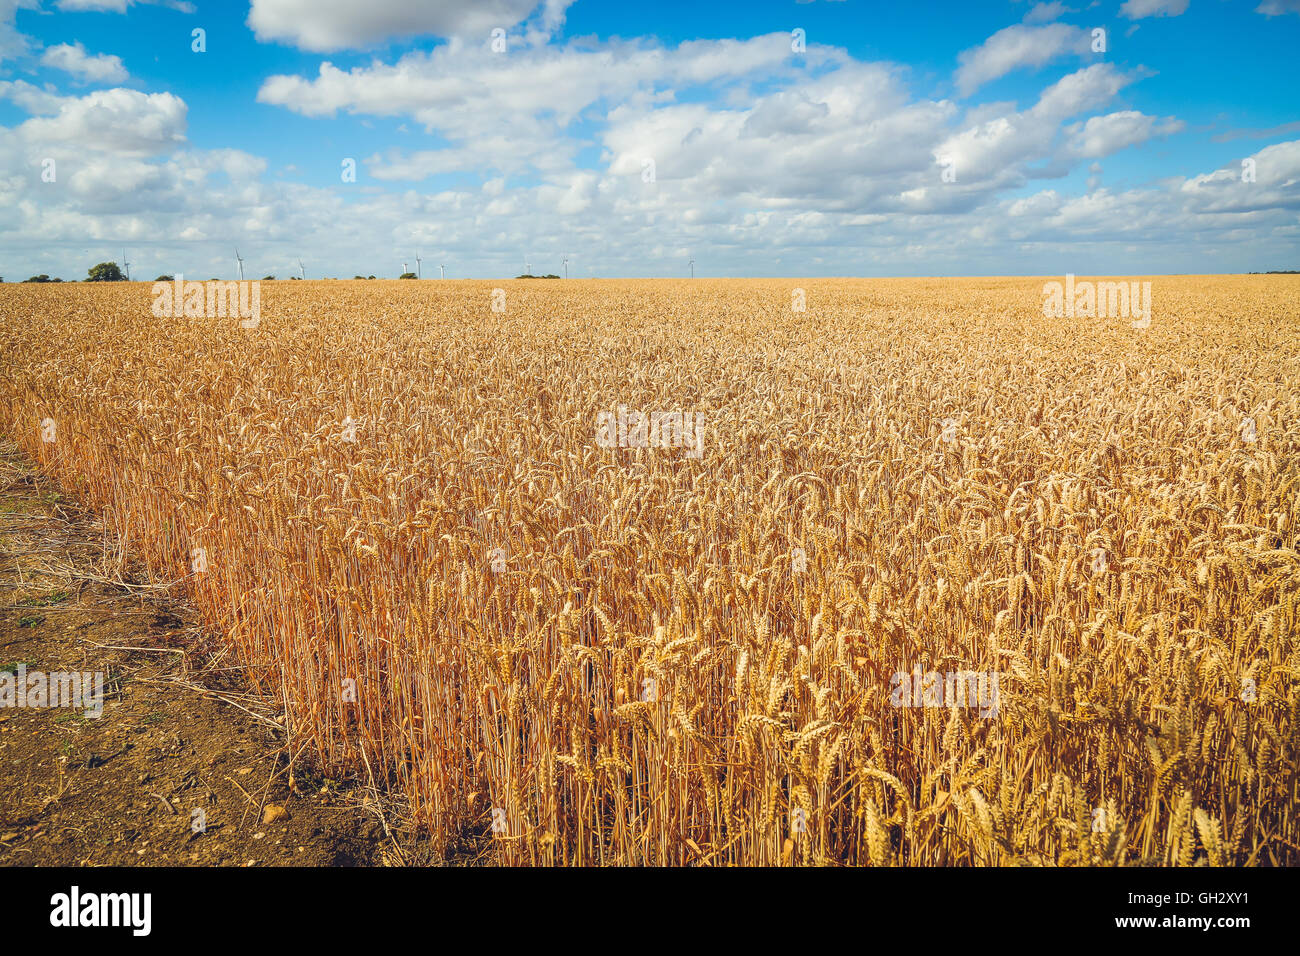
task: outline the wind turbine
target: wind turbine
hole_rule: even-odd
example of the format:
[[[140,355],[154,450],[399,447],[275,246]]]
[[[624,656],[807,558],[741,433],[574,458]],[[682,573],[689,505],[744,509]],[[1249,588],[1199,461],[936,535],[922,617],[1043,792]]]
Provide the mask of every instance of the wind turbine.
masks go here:
[[[689,261],[691,278],[694,278],[694,272],[695,260],[693,256],[692,256]]]
[[[445,265],[440,265],[440,278],[445,279]]]
[[[243,260],[236,247],[236,257],[238,264],[239,281],[244,281]]]
[[[417,279],[422,279],[421,264],[422,260],[418,252],[416,256],[417,266]]]
[[[569,258],[567,255],[563,257],[563,263],[565,275],[566,281],[569,277],[568,268]]]
[[[298,262],[300,269],[300,278],[305,280],[305,269],[303,265],[302,261],[299,257]]]
[[[129,268],[130,263],[127,260],[126,250],[124,248],[123,255],[123,268],[126,274],[126,281],[130,281],[130,277]]]

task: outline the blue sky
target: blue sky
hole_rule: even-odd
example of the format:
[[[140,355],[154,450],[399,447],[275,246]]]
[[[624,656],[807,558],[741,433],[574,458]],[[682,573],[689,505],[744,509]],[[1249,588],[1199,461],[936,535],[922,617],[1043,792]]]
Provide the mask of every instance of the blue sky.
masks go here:
[[[693,256],[698,276],[939,275],[1234,272],[1300,268],[1300,119],[1295,51],[1300,48],[1300,0],[1144,0],[895,4],[857,0],[753,0],[747,3],[382,0],[192,0],[0,0],[0,274],[10,281],[38,273],[81,279],[91,263],[128,254],[134,275],[232,276],[238,246],[248,275],[290,275],[301,256],[309,276],[395,275],[421,255],[424,276],[494,278],[532,269],[584,277],[684,275]]]

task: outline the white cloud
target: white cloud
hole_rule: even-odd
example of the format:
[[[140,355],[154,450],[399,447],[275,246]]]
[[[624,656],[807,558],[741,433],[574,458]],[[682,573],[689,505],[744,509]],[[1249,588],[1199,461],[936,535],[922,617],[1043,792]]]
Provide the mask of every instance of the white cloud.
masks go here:
[[[1196,204],[1201,211],[1247,211],[1289,206],[1294,212],[1300,203],[1300,140],[1270,145],[1247,158],[1253,163],[1255,182],[1243,181],[1243,167],[1237,164],[1185,180],[1180,187],[1180,194]]]
[[[1023,22],[1031,24],[1051,22],[1057,19],[1065,13],[1071,11],[1059,0],[1052,0],[1052,2],[1037,2],[1024,17]]]
[[[487,39],[494,28],[509,30],[524,20],[538,5],[538,0],[433,0],[362,0],[253,0],[247,22],[261,41],[281,41],[309,51],[325,52],[368,47],[393,38],[425,35]],[[564,10],[572,0],[547,0],[542,9],[543,28],[553,29],[563,22]]]
[[[1289,13],[1300,13],[1300,0],[1263,0],[1254,11],[1269,17],[1285,15]]]
[[[1127,0],[1120,8],[1120,14],[1129,19],[1139,19],[1158,16],[1173,17],[1182,15],[1188,8],[1189,0]]]
[[[982,85],[1023,67],[1040,67],[1052,60],[1068,54],[1082,54],[1090,51],[1091,37],[1089,31],[1063,24],[1052,23],[1041,26],[1015,25],[1003,29],[992,35],[983,44],[959,53],[959,67],[955,74],[956,85],[961,95],[968,95]]]
[[[191,14],[195,12],[195,6],[186,0],[57,0],[57,9],[66,12],[109,12],[123,14],[127,12],[129,6],[136,4],[160,5]]]
[[[325,61],[314,78],[289,75],[270,76],[258,91],[258,101],[284,107],[307,116],[332,116],[341,111],[368,116],[408,116],[453,142],[448,150],[420,152],[407,157],[393,151],[373,158],[372,175],[382,179],[415,178],[455,169],[480,168],[515,171],[528,167],[556,171],[568,167],[579,143],[561,133],[582,114],[599,103],[646,104],[671,100],[674,91],[701,85],[737,83],[749,77],[791,76],[789,34],[780,33],[746,40],[694,41],[669,49],[641,43],[613,42],[594,47],[529,46],[502,57],[479,45],[446,44],[426,53],[409,53],[392,65],[376,64],[344,71]],[[805,56],[813,64],[832,61],[814,45]]]
[[[550,113],[566,124],[599,98],[628,96],[662,83],[680,87],[723,80],[737,80],[760,71],[777,71],[790,55],[788,34],[774,34],[747,40],[692,41],[671,50],[645,44],[616,42],[590,49],[576,46],[523,48],[506,56],[493,53],[485,46],[443,45],[428,53],[410,52],[392,65],[379,64],[342,71],[326,60],[315,79],[279,74],[265,80],[258,94],[258,101],[283,106],[307,116],[333,116],[338,110],[377,116],[411,115],[430,129],[451,129],[466,125],[459,109],[482,111],[487,122],[499,124],[509,118]]]
[[[128,0],[58,0],[57,5],[58,9],[67,12],[80,12],[84,11],[125,13],[128,5]]]
[[[233,245],[240,245],[248,274],[286,274],[298,253],[306,258],[309,274],[395,273],[419,249],[431,274],[445,261],[449,278],[464,277],[470,261],[477,276],[517,274],[527,254],[537,272],[561,272],[560,255],[573,253],[572,274],[685,274],[687,256],[696,255],[699,272],[724,273],[752,268],[755,257],[771,270],[786,264],[791,274],[1001,274],[1010,258],[1026,273],[1194,271],[1193,267],[1244,271],[1278,259],[1278,250],[1295,249],[1294,209],[1300,198],[1300,141],[1256,153],[1260,181],[1247,185],[1234,168],[1121,193],[1093,187],[1087,195],[1066,195],[1053,188],[1007,201],[985,196],[970,214],[935,202],[923,186],[885,212],[865,213],[819,201],[772,207],[691,190],[689,181],[666,203],[624,187],[619,177],[578,172],[541,186],[508,188],[497,182],[479,189],[369,194],[287,184],[281,187],[260,183],[256,158],[231,159],[228,184],[219,158],[182,151],[161,163],[95,164],[76,174],[76,188],[42,191],[29,181],[0,178],[0,245],[29,272],[69,275],[58,247],[73,247],[80,270],[129,244],[135,272],[234,276]],[[1227,253],[1212,260],[1199,258],[1197,248],[1218,242]],[[1200,246],[1188,247],[1191,233],[1202,238]]]
[[[1076,159],[1075,155],[1060,157],[1054,156],[1053,147],[1062,123],[1072,117],[1105,106],[1121,88],[1135,79],[1119,72],[1109,63],[1094,65],[1066,76],[1043,91],[1037,103],[1028,110],[984,118],[947,138],[935,147],[934,156],[950,158],[967,192],[990,193],[999,188],[1024,184],[1029,175],[1028,164],[1044,160],[1064,161]]]
[[[894,69],[810,48],[814,71],[782,71],[789,47],[786,33],[745,41],[701,41],[667,49],[632,44],[531,49],[505,60],[475,48],[444,48],[346,72],[324,63],[316,79],[288,76],[269,78],[258,97],[308,115],[330,116],[340,110],[371,115],[409,115],[451,140],[449,147],[408,152],[392,149],[366,158],[367,175],[378,181],[411,181],[473,169],[484,175],[541,175],[535,198],[556,213],[607,203],[611,219],[672,214],[689,224],[733,215],[722,207],[811,209],[861,216],[904,211],[932,213],[972,208],[1006,186],[1021,185],[1034,175],[1027,164],[1046,161],[1066,169],[1079,156],[1053,147],[1066,119],[1104,106],[1133,78],[1103,62],[1068,75],[1046,89],[1035,106],[1022,112],[991,105],[972,111],[965,128],[951,130],[959,110],[949,102],[912,101]],[[781,79],[770,93],[737,97],[733,107],[698,102],[676,103],[672,96],[696,84],[734,84],[752,73]],[[567,124],[586,111],[604,122],[600,176],[574,168],[575,141],[564,132]],[[940,188],[935,161],[941,155],[954,155],[961,173],[960,186]],[[494,194],[493,210],[518,207],[519,190]],[[655,161],[655,183],[641,180],[645,159]],[[1078,142],[1091,143],[1081,127]]]
[[[1075,155],[1087,158],[1103,158],[1130,146],[1138,145],[1154,137],[1170,135],[1181,131],[1186,127],[1183,122],[1170,118],[1162,122],[1156,118],[1136,111],[1122,111],[1100,116],[1091,117],[1084,123],[1077,123],[1065,128],[1070,140],[1069,148]]]
[[[1138,78],[1141,73],[1123,74],[1109,63],[1099,63],[1065,76],[1043,92],[1038,103],[1031,112],[1044,119],[1063,119],[1088,111],[1101,108],[1121,89]]]
[[[733,200],[742,205],[860,209],[891,203],[889,197],[929,174],[930,150],[956,111],[950,103],[910,102],[895,73],[884,65],[857,63],[754,99],[746,108],[716,109],[700,103],[622,105],[609,112],[603,140],[607,190],[632,202],[656,208],[707,208],[712,200]],[[656,161],[656,183],[648,189],[640,180],[644,159]]]
[[[406,150],[370,147],[360,184],[317,187],[265,180],[267,162],[240,150],[192,150],[185,141],[186,107],[177,97],[118,89],[73,98],[27,83],[0,83],[0,94],[32,115],[0,135],[0,246],[17,270],[67,275],[66,262],[93,262],[129,244],[135,272],[232,275],[232,246],[240,245],[249,275],[286,274],[292,257],[303,253],[310,274],[393,273],[418,250],[430,264],[446,261],[449,277],[516,274],[528,254],[536,272],[562,272],[559,255],[574,254],[574,274],[685,274],[688,255],[698,255],[700,273],[763,271],[912,274],[998,272],[1012,259],[1020,272],[1063,272],[1055,250],[1069,248],[1071,270],[1187,271],[1262,268],[1297,249],[1295,210],[1300,207],[1300,141],[1257,152],[1257,182],[1244,184],[1237,166],[1118,193],[1102,187],[1097,159],[1183,127],[1179,121],[1116,108],[1116,96],[1145,73],[1099,62],[1047,84],[1033,104],[987,103],[971,108],[914,95],[902,70],[814,44],[803,58],[790,58],[789,35],[665,46],[643,41],[575,41],[561,45],[527,32],[505,57],[466,41],[346,70],[324,63],[316,75],[271,77],[258,98],[308,116],[390,117],[424,129],[447,146]],[[1090,173],[1086,190],[1025,187],[1082,168]],[[393,189],[392,183],[445,175],[454,187]],[[58,156],[58,184],[40,182],[40,158]],[[942,181],[937,157],[955,159],[956,182]],[[1213,242],[1232,252],[1213,262],[1195,258]],[[645,158],[656,161],[655,181],[641,177]],[[529,23],[545,25],[545,7]]]
[[[1101,183],[1101,174],[1103,169],[1100,163],[1094,162],[1089,167],[1089,176],[1086,182],[1087,188],[1089,192],[1095,192]]]
[[[560,182],[543,184],[537,188],[537,199],[542,205],[554,209],[559,215],[568,216],[584,213],[591,208],[597,196],[597,174],[587,171],[577,171],[560,178]]]
[[[28,111],[37,114],[9,132],[25,143],[47,147],[61,147],[74,152],[96,151],[139,156],[155,155],[172,150],[185,141],[186,105],[181,99],[169,93],[148,94],[123,88],[95,91],[83,97],[61,97],[38,89],[21,81],[0,83],[0,97],[7,97]]]
[[[125,82],[129,75],[119,56],[103,54],[89,55],[81,43],[74,44],[61,44],[47,48],[42,55],[40,63],[45,66],[65,71],[85,81],[97,83],[115,84]]]
[[[15,23],[17,9],[36,9],[39,5],[39,0],[0,0],[0,62],[23,55],[32,47],[33,43],[31,38],[17,31]]]

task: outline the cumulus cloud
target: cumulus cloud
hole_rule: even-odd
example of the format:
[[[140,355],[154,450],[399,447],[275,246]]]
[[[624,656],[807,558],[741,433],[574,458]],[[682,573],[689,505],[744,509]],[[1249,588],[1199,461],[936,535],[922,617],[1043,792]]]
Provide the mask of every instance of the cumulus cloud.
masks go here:
[[[529,49],[503,59],[474,47],[447,47],[345,72],[325,63],[316,77],[271,77],[258,98],[315,117],[346,111],[364,115],[411,116],[451,141],[446,148],[375,153],[365,160],[369,177],[385,182],[412,181],[473,169],[492,176],[480,216],[561,215],[600,209],[602,223],[631,223],[634,232],[668,215],[688,229],[724,228],[748,242],[778,210],[801,228],[830,228],[832,216],[861,225],[893,216],[952,216],[993,201],[1000,189],[1022,186],[1037,175],[1063,175],[1084,151],[1109,153],[1173,127],[1139,124],[1130,130],[1118,119],[1079,128],[1062,144],[1064,122],[1107,105],[1120,89],[1140,76],[1102,62],[1074,72],[1047,87],[1033,106],[1022,111],[990,104],[963,116],[953,102],[913,99],[892,66],[854,61],[838,52],[809,48],[812,70],[783,70],[790,50],[786,33],[744,41],[699,41],[670,48],[633,44]],[[585,113],[602,122],[600,172],[574,168],[575,142],[563,133],[567,123]],[[753,74],[780,79],[769,91],[702,102],[676,102],[678,94],[697,85],[729,86]],[[957,183],[940,183],[938,160],[952,159],[960,173]],[[507,176],[541,176],[537,187],[505,189]]]
[[[1300,141],[1291,141],[1266,147],[1237,164],[1193,177],[1182,182],[1178,192],[1200,212],[1244,211],[1281,209],[1300,210]],[[1248,167],[1253,173],[1253,182],[1243,174]]]
[[[1032,112],[1038,117],[1049,120],[1068,118],[1083,112],[1101,108],[1109,102],[1120,90],[1140,77],[1141,72],[1124,73],[1109,63],[1099,63],[1083,69],[1062,78],[1044,91]]]
[[[283,74],[267,78],[258,93],[258,102],[282,106],[307,116],[326,117],[342,112],[372,116],[408,116],[451,141],[449,156],[434,156],[427,151],[407,158],[393,152],[374,158],[372,172],[377,178],[390,179],[449,171],[449,164],[512,171],[528,166],[546,170],[567,166],[578,144],[560,133],[597,103],[664,102],[678,89],[792,73],[788,33],[744,40],[692,41],[670,49],[638,42],[613,42],[596,47],[542,45],[500,56],[483,46],[448,44],[427,52],[409,53],[392,64],[374,64],[345,71],[323,62],[314,78]],[[809,62],[830,62],[834,56],[809,47]]]
[[[1063,122],[1080,114],[1104,107],[1135,76],[1123,74],[1108,62],[1091,66],[1062,78],[1043,91],[1033,107],[984,119],[951,135],[935,149],[936,158],[945,158],[953,164],[967,192],[976,191],[987,193],[1006,187],[1023,185],[1031,176],[1030,164],[1040,161],[1057,162],[1071,157],[1058,157],[1053,149]]]
[[[247,22],[259,40],[283,42],[316,53],[368,47],[393,38],[428,35],[443,37],[488,37],[493,29],[508,30],[525,20],[539,5],[537,0],[476,0],[472,4],[459,0],[364,0],[252,0]],[[573,0],[546,0],[540,11],[542,28],[552,30],[563,22],[565,9]]]
[[[1129,19],[1140,19],[1159,16],[1164,17],[1174,17],[1182,15],[1187,9],[1189,5],[1189,0],[1127,0],[1120,8],[1120,14]]]
[[[1271,17],[1295,13],[1300,14],[1300,0],[1263,0],[1255,10],[1255,12]]]
[[[812,207],[863,212],[888,207],[902,188],[929,175],[931,147],[956,112],[952,104],[910,100],[894,72],[881,64],[852,64],[794,87],[757,97],[746,108],[712,109],[700,103],[623,105],[610,112],[603,142],[609,192],[625,194],[628,202],[659,208],[708,206],[712,198],[784,209]],[[656,183],[645,189],[640,175],[646,158],[655,161]]]
[[[390,117],[430,134],[416,149],[371,148],[359,185],[319,186],[266,181],[267,162],[240,150],[195,150],[186,141],[186,104],[174,96],[113,89],[78,97],[22,82],[0,83],[0,94],[31,117],[0,134],[0,245],[29,272],[59,273],[58,246],[105,244],[107,253],[129,243],[136,272],[232,275],[232,247],[239,244],[249,274],[284,273],[299,253],[314,274],[391,274],[417,250],[452,276],[516,274],[527,254],[539,272],[560,272],[559,255],[573,255],[572,274],[684,274],[689,255],[698,256],[700,272],[743,274],[757,258],[762,270],[812,274],[914,274],[1004,272],[1010,260],[1023,272],[1105,271],[1104,263],[1147,272],[1249,269],[1296,247],[1300,184],[1300,141],[1256,152],[1252,183],[1236,164],[1121,192],[1102,187],[1098,159],[1182,129],[1181,121],[1120,108],[1115,99],[1147,72],[1100,61],[1045,83],[1036,99],[974,106],[916,95],[905,71],[816,44],[792,59],[788,34],[665,45],[647,41],[555,41],[542,35],[568,8],[558,2],[530,7],[508,56],[492,54],[484,37],[453,40],[432,50],[346,69],[325,62],[311,74],[270,77],[258,99],[310,117]],[[1090,173],[1086,192],[1033,184],[1082,169]],[[59,182],[41,182],[40,158],[58,156]],[[1197,259],[1198,250],[1221,239],[1230,253],[1212,262]]]
[[[113,84],[125,82],[129,76],[119,56],[103,54],[89,55],[81,43],[61,44],[47,48],[43,53],[40,61],[42,65],[67,72],[86,82]]]
[[[0,63],[25,54],[33,45],[31,38],[17,31],[15,23],[17,9],[36,9],[39,5],[39,0],[0,0]]]
[[[452,128],[463,121],[455,112],[462,109],[482,110],[490,121],[501,122],[516,116],[553,113],[566,123],[598,99],[625,96],[663,82],[679,87],[745,77],[760,70],[776,70],[790,57],[788,34],[776,34],[745,40],[691,41],[671,50],[638,42],[612,42],[590,50],[579,46],[526,48],[505,57],[492,53],[486,44],[472,47],[450,44],[427,52],[408,53],[392,65],[379,63],[344,71],[325,61],[314,79],[291,75],[270,76],[258,92],[258,101],[284,107],[308,116],[331,116],[340,110],[365,115],[410,115],[430,129]]]
[[[186,105],[181,99],[169,93],[151,94],[120,88],[92,92],[83,97],[60,97],[20,81],[0,83],[0,97],[9,98],[34,116],[8,133],[23,142],[48,147],[64,147],[73,151],[100,151],[125,155],[146,156],[169,152],[185,141]]]
[[[1059,0],[1052,0],[1052,2],[1037,2],[1023,18],[1024,23],[1044,23],[1054,21],[1065,13],[1071,11]]]
[[[981,86],[1017,69],[1040,67],[1053,60],[1069,54],[1084,54],[1090,51],[1091,35],[1087,30],[1063,24],[1052,23],[1040,26],[1013,25],[995,33],[982,44],[958,54],[959,66],[955,74],[956,85],[961,95],[969,95]]]
[[[194,14],[196,7],[187,0],[58,0],[57,5],[58,9],[65,12],[102,12],[125,13],[132,4],[148,4],[165,6],[186,13]]]
[[[1191,271],[1191,267],[1247,270],[1295,243],[1295,210],[1300,202],[1300,141],[1257,152],[1258,182],[1244,183],[1236,167],[1122,192],[1096,188],[1079,197],[1048,188],[1013,200],[985,195],[970,212],[894,197],[895,208],[871,213],[819,201],[767,206],[693,191],[685,180],[670,203],[653,193],[655,185],[591,171],[576,171],[541,185],[515,188],[491,179],[480,188],[366,194],[292,184],[267,185],[253,176],[258,164],[248,156],[225,181],[214,160],[183,151],[160,164],[131,161],[115,179],[113,163],[86,169],[76,187],[37,201],[38,189],[0,177],[0,233],[7,248],[26,241],[31,270],[58,274],[50,245],[103,243],[106,254],[129,242],[137,270],[233,276],[232,244],[239,243],[249,273],[285,273],[309,235],[308,268],[319,274],[396,274],[399,263],[420,249],[428,263],[446,261],[448,277],[465,277],[465,262],[478,263],[477,276],[515,274],[528,253],[537,271],[559,271],[559,255],[573,254],[572,274],[685,274],[687,256],[697,256],[700,271],[736,273],[757,257],[770,269],[786,261],[794,274],[914,274],[1002,272],[1011,260],[1024,272]],[[1198,258],[1186,240],[1195,233],[1203,244],[1222,241],[1226,251],[1212,260]]]
[[[1171,118],[1161,121],[1154,117],[1135,111],[1121,111],[1101,116],[1090,117],[1086,122],[1073,124],[1065,129],[1069,139],[1069,149],[1077,156],[1088,158],[1103,158],[1128,147],[1138,145],[1158,136],[1166,136],[1182,131],[1185,127],[1184,122]]]

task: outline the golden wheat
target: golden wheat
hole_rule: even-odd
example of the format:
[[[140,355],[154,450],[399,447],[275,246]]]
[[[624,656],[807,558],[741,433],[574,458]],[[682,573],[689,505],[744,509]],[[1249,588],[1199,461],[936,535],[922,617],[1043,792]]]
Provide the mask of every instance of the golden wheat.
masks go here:
[[[1157,278],[1149,329],[1118,319],[1043,318],[1040,279],[265,283],[257,328],[226,318],[154,318],[148,285],[1,286],[0,425],[111,523],[160,580],[180,579],[205,616],[239,651],[256,686],[282,703],[292,735],[327,766],[370,770],[408,798],[418,824],[440,852],[481,833],[503,864],[1282,864],[1300,861],[1297,487],[1300,482],[1300,280],[1265,276]],[[702,413],[704,447],[602,447],[597,416],[618,408]],[[895,707],[890,685],[915,671],[998,675],[996,714],[964,706]],[[807,312],[791,311],[793,286],[806,290]]]

